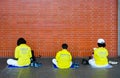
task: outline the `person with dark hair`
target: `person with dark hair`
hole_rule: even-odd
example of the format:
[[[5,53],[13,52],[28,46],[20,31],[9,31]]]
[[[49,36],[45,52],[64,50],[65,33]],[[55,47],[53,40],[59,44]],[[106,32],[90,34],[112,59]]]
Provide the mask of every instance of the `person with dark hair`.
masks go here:
[[[26,42],[24,38],[19,38],[17,41],[17,46],[19,46],[21,44],[26,44]]]
[[[52,60],[53,64],[57,66],[58,68],[63,69],[70,68],[72,64],[72,57],[69,51],[67,50],[68,46],[66,43],[64,44],[62,44],[62,50],[57,52],[56,57]]]
[[[20,66],[21,67],[21,66],[28,66],[31,62],[30,58],[32,57],[31,48],[26,44],[26,40],[24,38],[20,38],[17,40],[17,47],[15,48],[15,55],[14,55],[15,59],[8,59],[7,62],[8,65],[12,65],[12,66]],[[15,60],[16,59],[16,60]]]
[[[98,48],[93,48],[94,52],[93,54],[93,58],[89,60],[89,63],[92,67],[97,68],[104,68],[102,67],[106,68],[110,68],[109,67],[111,68],[112,66],[108,64],[108,57],[107,59],[108,55],[108,51],[105,47],[106,45],[105,40],[100,38],[100,40],[99,38],[97,42]]]

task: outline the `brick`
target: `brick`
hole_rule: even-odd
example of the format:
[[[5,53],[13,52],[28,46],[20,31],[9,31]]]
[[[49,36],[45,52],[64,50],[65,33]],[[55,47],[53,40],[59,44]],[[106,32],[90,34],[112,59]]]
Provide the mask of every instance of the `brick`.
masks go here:
[[[69,46],[68,50],[69,50],[74,57],[83,57],[90,56],[92,52],[92,48],[97,47],[96,43],[98,38],[103,38],[106,40],[107,46],[106,48],[109,50],[109,57],[116,57],[117,55],[117,33],[118,35],[117,28],[118,28],[117,23],[117,1],[115,0],[94,0],[90,1],[82,0],[72,0],[74,1],[60,0],[62,1],[56,0],[52,1],[48,0],[40,0],[42,1],[36,0],[27,0],[23,1],[19,0],[21,1],[1,1],[0,4],[0,44],[2,44],[2,46],[0,46],[0,57],[13,57],[14,55],[14,50],[16,46],[16,42],[19,37],[23,37],[27,40],[27,44],[35,51],[35,55],[37,58],[40,54],[44,57],[54,57],[57,51],[61,50],[61,44],[66,42]]]

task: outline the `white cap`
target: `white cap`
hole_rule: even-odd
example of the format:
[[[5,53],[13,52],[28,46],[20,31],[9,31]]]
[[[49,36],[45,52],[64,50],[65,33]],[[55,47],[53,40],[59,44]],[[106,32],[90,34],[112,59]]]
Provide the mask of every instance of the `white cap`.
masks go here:
[[[105,43],[104,39],[100,39],[102,38],[98,39],[97,43]]]

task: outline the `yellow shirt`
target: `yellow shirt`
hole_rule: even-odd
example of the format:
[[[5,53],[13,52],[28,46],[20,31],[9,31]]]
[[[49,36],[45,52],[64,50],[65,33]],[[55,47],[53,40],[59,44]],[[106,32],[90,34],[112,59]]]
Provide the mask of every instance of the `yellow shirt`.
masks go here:
[[[22,44],[18,46],[15,48],[15,58],[18,58],[18,65],[22,66],[29,65],[31,61],[30,60],[31,56],[32,58],[31,49],[28,45],[24,44]]]
[[[72,64],[70,64],[72,60],[72,57],[69,51],[66,50],[68,49],[64,49],[60,51],[56,54],[57,65],[58,63],[58,68],[65,69],[66,68],[70,68],[70,65]]]
[[[97,47],[94,51],[94,57],[96,65],[101,66],[109,64],[108,63],[108,57],[107,59],[108,54],[108,50],[106,48],[100,47],[98,49]]]

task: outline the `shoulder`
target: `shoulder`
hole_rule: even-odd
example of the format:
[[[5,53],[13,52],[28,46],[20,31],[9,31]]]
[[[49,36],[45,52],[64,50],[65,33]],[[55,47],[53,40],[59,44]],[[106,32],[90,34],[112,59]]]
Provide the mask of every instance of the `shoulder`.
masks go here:
[[[23,48],[27,48],[32,49],[26,44],[22,44],[19,46],[17,47]]]
[[[109,51],[107,49],[103,47],[98,47],[100,48],[96,48],[95,51]]]
[[[19,47],[20,46],[16,46],[15,49],[18,49]]]

